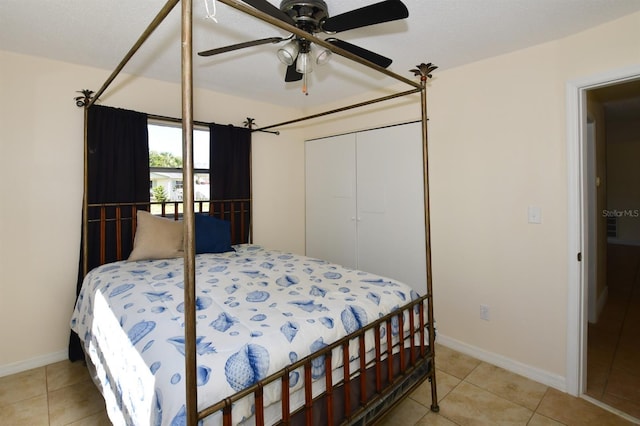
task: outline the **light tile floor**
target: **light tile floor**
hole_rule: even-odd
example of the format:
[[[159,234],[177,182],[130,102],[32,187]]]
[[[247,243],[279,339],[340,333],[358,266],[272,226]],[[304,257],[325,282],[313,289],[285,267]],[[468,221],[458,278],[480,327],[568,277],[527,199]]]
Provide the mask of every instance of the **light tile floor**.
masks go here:
[[[430,384],[425,382],[376,425],[378,426],[409,425],[422,426],[427,425],[444,426],[459,425],[463,426],[526,425],[533,426],[554,425],[599,426],[630,425],[634,423],[583,399],[574,397],[500,368],[480,361],[442,346],[438,345],[436,349],[436,379],[440,411],[436,413],[430,411],[431,399]]]
[[[629,425],[633,423],[582,399],[571,396],[439,345],[436,350],[437,384],[440,412],[435,414],[429,410],[431,403],[430,384],[425,382],[391,412],[379,422],[379,426],[396,425],[408,426],[431,425],[528,425],[532,426],[555,425]],[[106,416],[102,399],[82,364],[64,361],[40,368],[0,378],[0,425],[15,426],[57,425],[90,426],[111,424]]]
[[[71,363],[67,361],[57,363],[13,375],[0,378],[0,425],[14,426],[83,425],[111,425],[106,415],[104,404],[100,393],[94,385],[85,366],[81,363]]]

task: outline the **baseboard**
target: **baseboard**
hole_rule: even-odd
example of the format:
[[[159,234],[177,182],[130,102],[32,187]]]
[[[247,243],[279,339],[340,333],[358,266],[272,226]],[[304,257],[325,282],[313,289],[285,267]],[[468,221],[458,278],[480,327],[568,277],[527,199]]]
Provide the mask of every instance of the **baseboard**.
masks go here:
[[[2,377],[40,367],[68,359],[68,351],[63,351],[47,354],[26,360],[16,362],[8,364],[0,365],[0,377]]]
[[[446,336],[437,333],[436,342],[448,348],[512,372],[561,391],[567,392],[566,378],[519,362],[503,356],[479,348]],[[437,350],[436,352],[436,369],[437,367]]]

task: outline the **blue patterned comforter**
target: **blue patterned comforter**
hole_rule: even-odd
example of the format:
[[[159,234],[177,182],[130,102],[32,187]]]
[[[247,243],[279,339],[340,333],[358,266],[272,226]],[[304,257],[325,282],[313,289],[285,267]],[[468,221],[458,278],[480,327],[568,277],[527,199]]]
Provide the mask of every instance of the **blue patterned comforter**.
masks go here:
[[[235,252],[196,256],[197,306],[197,356],[198,404],[201,409],[239,391],[414,299],[418,296],[410,287],[392,280],[307,257],[267,250],[254,245],[240,245]],[[103,392],[110,418],[116,424],[181,425],[185,421],[183,259],[119,262],[101,266],[90,272],[86,277],[71,320],[71,327],[80,337],[88,354],[96,368],[96,379]],[[253,408],[250,401],[234,405],[234,423],[250,419]],[[280,388],[278,383],[265,389],[265,406],[280,400]],[[301,375],[294,371],[291,376],[292,394],[303,385]],[[313,366],[313,378],[324,375],[324,363]],[[204,424],[218,424],[221,418],[213,415]],[[342,364],[340,357],[333,357],[334,369]],[[279,404],[275,408],[272,421],[278,420]]]

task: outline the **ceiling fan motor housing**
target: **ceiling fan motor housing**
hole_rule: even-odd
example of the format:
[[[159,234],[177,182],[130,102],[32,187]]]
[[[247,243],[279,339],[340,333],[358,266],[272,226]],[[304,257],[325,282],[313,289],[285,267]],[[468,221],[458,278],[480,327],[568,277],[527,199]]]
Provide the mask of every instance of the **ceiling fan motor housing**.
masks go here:
[[[326,4],[323,0],[308,0],[304,1],[298,0],[282,0],[280,6],[280,10],[289,15],[294,20],[297,27],[312,34],[321,31],[322,23],[329,17],[328,12],[328,8]]]

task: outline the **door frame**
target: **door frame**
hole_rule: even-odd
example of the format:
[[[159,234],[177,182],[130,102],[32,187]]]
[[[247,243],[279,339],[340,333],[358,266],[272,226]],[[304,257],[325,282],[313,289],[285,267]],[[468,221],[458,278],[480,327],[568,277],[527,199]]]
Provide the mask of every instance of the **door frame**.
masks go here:
[[[586,249],[583,258],[586,270],[588,271],[585,284],[587,288],[587,319],[589,323],[596,323],[598,315],[597,303],[598,271],[599,262],[598,231],[598,208],[597,185],[596,181],[597,177],[597,165],[596,128],[597,124],[593,118],[590,118],[587,110],[585,148],[586,162],[585,167],[586,171],[585,175],[586,181],[591,183],[585,186],[586,195],[585,204],[587,207],[585,213],[587,220],[586,228],[587,230],[585,237],[586,241]]]
[[[568,166],[567,182],[568,186],[568,292],[567,325],[566,380],[566,390],[571,395],[580,396],[586,392],[586,373],[588,299],[587,276],[588,278],[587,252],[588,248],[587,183],[588,176],[586,167],[587,159],[587,112],[586,91],[592,89],[622,83],[640,78],[640,64],[624,68],[618,69],[573,80],[567,82],[566,87],[567,156]],[[579,253],[584,261],[578,259]]]

